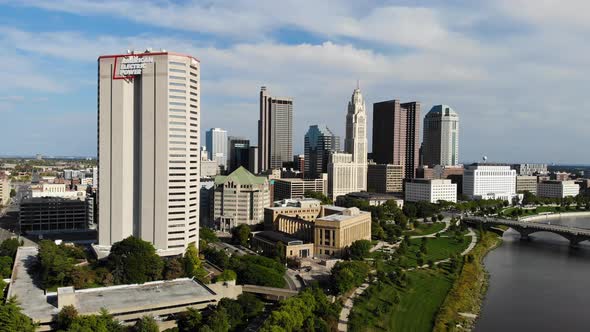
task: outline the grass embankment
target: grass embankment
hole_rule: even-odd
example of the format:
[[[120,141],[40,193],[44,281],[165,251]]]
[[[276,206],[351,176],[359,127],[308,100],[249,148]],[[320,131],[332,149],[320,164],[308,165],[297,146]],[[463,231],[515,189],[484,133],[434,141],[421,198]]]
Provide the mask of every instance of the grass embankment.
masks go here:
[[[452,285],[452,278],[443,269],[423,269],[407,272],[409,283],[404,287],[384,282],[378,282],[370,286],[355,302],[349,323],[349,331],[431,331],[433,326],[435,316],[445,297]],[[397,294],[399,303],[394,302]]]
[[[413,230],[404,232],[404,235],[415,236],[429,235],[432,234],[436,233],[440,231],[445,228],[445,223],[441,222],[438,222],[434,223],[421,223],[415,228]]]
[[[514,211],[522,211],[518,216],[519,217],[524,217],[538,215],[544,213],[555,213],[576,212],[580,212],[589,211],[584,209],[578,208],[574,205],[568,207],[558,206],[539,206],[533,209],[519,208],[515,207],[511,207],[507,208],[502,211],[502,216],[504,217],[513,218],[517,217],[514,213]]]
[[[479,233],[480,239],[475,247],[468,256],[473,256],[468,258],[463,265],[461,272],[455,281],[452,288],[448,294],[437,315],[433,331],[455,331],[457,323],[463,327],[461,330],[470,330],[475,319],[462,316],[459,313],[479,314],[483,298],[487,289],[488,281],[488,277],[483,264],[483,259],[487,253],[501,243],[501,239],[495,234],[490,232]]]
[[[428,238],[426,245],[427,251],[423,257],[425,263],[431,260],[436,261],[446,259],[456,254],[459,254],[469,246],[470,242],[470,238],[462,237],[463,241],[459,242],[455,238],[447,237],[441,237],[439,238]],[[400,266],[404,268],[413,267],[417,266],[417,259],[416,255],[420,250],[422,239],[411,239],[407,251],[400,260]]]

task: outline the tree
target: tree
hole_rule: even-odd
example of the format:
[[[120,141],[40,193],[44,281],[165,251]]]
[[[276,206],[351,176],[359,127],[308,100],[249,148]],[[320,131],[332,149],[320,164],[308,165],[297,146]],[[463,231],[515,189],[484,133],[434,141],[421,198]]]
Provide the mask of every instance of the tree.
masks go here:
[[[328,197],[322,193],[320,192],[311,191],[307,191],[304,193],[304,197],[308,198],[312,198],[320,200],[322,205],[329,205],[333,204],[333,201]]]
[[[243,310],[245,317],[249,319],[255,317],[259,315],[263,312],[264,308],[264,303],[260,300],[254,295],[250,293],[243,293],[237,297],[237,301],[241,306]]]
[[[138,320],[131,330],[130,332],[159,332],[159,328],[157,324],[155,319],[151,316],[144,316],[139,320]]]
[[[56,326],[57,330],[65,330],[69,329],[73,322],[78,318],[79,314],[76,308],[72,305],[67,305],[62,308],[56,317]]]
[[[236,328],[244,323],[244,311],[242,306],[235,300],[233,300],[228,298],[224,298],[219,301],[218,305],[217,310],[223,309],[228,317],[228,322],[232,330],[235,330]],[[211,327],[212,327],[212,324],[207,324]]]
[[[3,278],[10,278],[13,260],[11,257],[7,256],[0,256],[0,276]]]
[[[150,281],[161,279],[164,264],[162,260],[156,253],[155,249],[151,243],[132,236],[123,240],[114,244],[108,257],[108,263],[115,279],[115,283],[122,284],[143,283]]]
[[[165,261],[164,273],[164,277],[166,280],[170,280],[182,277],[186,274],[184,268],[183,263],[180,258],[175,257]]]
[[[66,332],[85,332],[89,331],[98,332],[125,332],[126,328],[118,321],[104,309],[102,309],[99,315],[85,315],[79,316],[75,318]]]
[[[15,297],[11,297],[6,303],[0,305],[0,331],[11,331],[28,332],[36,332],[36,326],[30,318],[24,314],[22,312]]]
[[[212,229],[205,227],[201,227],[199,233],[199,239],[204,240],[208,243],[212,243],[219,242],[220,240]]]
[[[14,259],[15,256],[18,248],[21,244],[18,239],[14,238],[10,238],[12,239],[7,239],[3,241],[0,245],[0,255],[2,256],[6,256],[10,257]]]
[[[56,286],[63,286],[72,284],[73,282],[72,276],[76,264],[85,259],[85,253],[81,248],[73,246],[66,246],[65,244],[57,245],[52,241],[44,240],[39,243],[39,251],[38,255],[39,267],[42,282],[44,287],[48,288]]]
[[[216,277],[216,281],[218,282],[223,281],[232,281],[237,279],[237,275],[233,270],[227,269],[221,273],[221,274]]]
[[[202,281],[206,274],[206,271],[203,269],[201,260],[200,260],[197,249],[194,245],[188,245],[185,254],[183,258],[184,268],[185,274],[190,277],[194,277]]]
[[[10,197],[12,198],[16,196],[17,193],[15,189],[13,189],[15,188],[11,189],[10,193]]]
[[[237,226],[232,229],[232,242],[243,246],[248,246],[251,231],[249,226],[245,224],[242,224]]]
[[[224,308],[217,308],[207,319],[206,325],[213,331],[218,332],[225,332],[229,331],[230,327],[230,320],[228,314]]]
[[[350,259],[355,260],[361,260],[368,257],[370,254],[370,250],[372,247],[371,241],[367,240],[358,240],[353,242],[350,246],[348,250]]]
[[[362,284],[369,274],[370,269],[368,265],[361,261],[346,261],[342,262],[339,262],[333,267],[331,279],[336,288],[339,293],[344,293]]]
[[[179,314],[179,318],[177,322],[178,326],[178,332],[190,332],[197,331],[198,327],[202,325],[202,316],[199,310],[194,308],[189,307],[184,313]]]

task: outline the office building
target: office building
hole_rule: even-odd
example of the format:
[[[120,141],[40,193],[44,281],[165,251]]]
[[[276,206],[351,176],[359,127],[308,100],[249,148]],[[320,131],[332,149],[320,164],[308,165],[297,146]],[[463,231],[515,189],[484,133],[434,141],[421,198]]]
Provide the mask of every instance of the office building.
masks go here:
[[[416,169],[419,165],[420,131],[420,103],[416,102],[405,103],[401,103],[397,100],[391,100],[373,104],[373,140],[372,157],[375,162],[379,164],[385,164],[404,165],[404,178],[414,178]]]
[[[320,201],[311,199],[288,201],[286,205],[266,208],[264,223],[266,229],[278,232],[299,239],[304,243],[314,242],[314,255],[320,257],[341,257],[345,249],[351,245],[355,240],[371,240],[371,213],[362,211],[357,208],[345,208],[320,204]]]
[[[525,163],[523,164],[514,164],[513,163],[512,168],[516,170],[518,175],[525,176],[541,175],[545,175],[549,174],[547,167],[547,164],[543,164],[537,163],[538,164],[529,163]]]
[[[465,170],[463,177],[463,194],[472,199],[500,199],[510,201],[516,196],[516,171],[512,169],[508,165],[496,164],[476,164],[469,165]]]
[[[452,108],[447,105],[436,105],[427,113],[424,119],[424,126],[422,156],[423,159],[422,164],[432,166],[436,165],[449,166],[453,166],[458,164],[459,144],[459,116]]]
[[[234,171],[240,167],[249,168],[250,142],[247,138],[239,137],[229,136],[227,144],[228,148],[227,149],[229,156],[227,172],[228,174]]]
[[[48,197],[40,198],[26,198],[20,204],[19,223],[21,231],[28,234],[37,234],[63,232],[78,231],[82,231],[88,229],[88,217],[87,202],[82,200]]]
[[[255,174],[259,174],[260,172],[259,167],[259,163],[258,159],[259,155],[258,148],[257,146],[250,146],[249,149],[248,167],[247,168],[251,173]]]
[[[219,165],[218,161],[208,159],[210,154],[203,146],[201,150],[200,165],[200,179],[213,177],[219,174],[220,165]]]
[[[457,184],[457,190],[459,195],[463,194],[463,185],[462,187],[463,179],[464,169],[463,165],[450,166],[446,166],[436,165],[433,167],[422,165],[417,170],[416,174],[417,178],[432,179],[449,179],[453,183]]]
[[[411,179],[406,183],[405,194],[405,202],[422,202],[437,203],[440,201],[444,201],[456,203],[457,199],[457,184],[452,183],[451,180],[443,179],[432,180],[430,179],[422,179],[414,178],[416,179]]]
[[[214,187],[214,179],[207,178],[209,179],[201,179],[200,184],[200,209],[199,222],[201,227],[206,227],[213,228],[216,226],[212,220],[213,194],[212,188]]]
[[[344,195],[350,192],[366,191],[367,187],[367,149],[366,126],[366,107],[363,97],[358,87],[354,90],[348,105],[346,120],[346,126],[345,149],[344,153],[331,152],[328,163],[328,186],[329,194],[332,199],[336,199],[339,195]]]
[[[219,128],[212,128],[206,132],[206,148],[208,152],[208,156],[209,160],[213,160],[217,162],[219,166],[221,166],[225,169],[227,169],[228,148],[227,141],[227,131],[223,129]]]
[[[558,198],[573,197],[577,196],[580,192],[580,185],[572,181],[550,180],[548,181],[543,181],[538,184],[538,196],[548,198]]]
[[[404,167],[402,165],[382,164],[378,164],[371,162],[368,164],[367,177],[367,191],[378,193],[382,193],[403,192]]]
[[[538,182],[537,176],[516,176],[516,192],[519,193],[529,192],[537,196],[537,192]]]
[[[198,244],[200,136],[200,63],[195,57],[169,52],[148,52],[101,56],[98,60],[98,148],[99,184],[98,188],[99,228],[99,246],[108,246],[132,235],[152,243],[160,255],[182,254],[190,243]]]
[[[294,166],[293,169],[302,173],[303,174],[305,170],[305,155],[294,155],[293,158],[293,162]]]
[[[259,172],[264,172],[269,169],[280,169],[284,162],[290,162],[293,155],[292,149],[293,105],[293,99],[286,97],[273,97],[269,95],[267,89],[263,85],[260,92],[260,117],[258,123]]]
[[[227,176],[216,176],[213,190],[213,209],[212,218],[217,228],[223,231],[228,231],[241,224],[253,225],[264,221],[264,208],[270,206],[271,200],[269,182],[266,177],[256,176],[243,167],[240,167]]]
[[[323,178],[313,179],[291,178],[285,178],[274,180],[274,200],[292,199],[303,198],[306,192],[312,191],[327,195],[327,174],[324,173]]]
[[[333,133],[329,128],[324,126],[312,125],[309,128],[304,138],[304,151],[305,155],[304,160],[304,176],[307,178],[317,178],[323,173],[327,173],[327,169],[330,153],[340,151],[340,137],[333,134]]]
[[[10,203],[10,199],[11,185],[9,177],[4,173],[0,171],[0,205],[7,205]]]

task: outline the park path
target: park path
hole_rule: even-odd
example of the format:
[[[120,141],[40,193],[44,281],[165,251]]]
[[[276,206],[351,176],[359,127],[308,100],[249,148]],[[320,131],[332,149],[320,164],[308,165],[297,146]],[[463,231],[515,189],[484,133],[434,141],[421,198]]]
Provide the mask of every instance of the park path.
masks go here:
[[[369,286],[369,282],[365,282],[360,286],[355,289],[347,298],[344,303],[344,305],[340,313],[338,325],[338,332],[346,332],[348,327],[348,319],[353,307],[354,303],[354,299],[358,296],[362,295]],[[465,256],[472,251],[477,243],[477,235],[471,227],[467,229],[470,231],[465,236],[471,236],[471,242],[467,248],[461,253],[461,256]],[[429,268],[428,264],[426,264],[418,267],[405,269],[407,271],[411,271],[417,269]],[[450,258],[445,259],[434,262],[435,266],[450,261]],[[437,233],[441,233],[446,231],[450,226],[450,222],[445,220],[446,224],[444,229],[438,232]],[[421,236],[411,237],[412,238],[435,237],[436,233],[434,233],[433,234]]]
[[[450,219],[445,218],[442,222],[446,223],[445,224],[445,227],[441,230],[437,232],[425,235],[421,235],[411,236],[410,239],[427,238],[431,238],[436,237],[436,234],[443,233],[447,231],[450,226]]]
[[[357,288],[348,296],[340,313],[338,325],[338,332],[346,332],[348,327],[348,319],[351,311],[354,304],[354,299],[358,296],[362,295],[369,286],[369,282],[367,281]]]

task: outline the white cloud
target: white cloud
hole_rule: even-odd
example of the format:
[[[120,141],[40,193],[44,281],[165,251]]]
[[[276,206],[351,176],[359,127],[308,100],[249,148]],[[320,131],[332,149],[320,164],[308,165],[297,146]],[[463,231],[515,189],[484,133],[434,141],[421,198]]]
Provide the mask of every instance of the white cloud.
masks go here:
[[[295,96],[295,146],[300,149],[307,125],[318,123],[327,124],[338,133],[343,134],[345,106],[358,78],[370,109],[372,102],[393,98],[423,101],[423,114],[435,103],[449,103],[460,113],[462,124],[462,158],[472,160],[485,153],[496,159],[541,160],[544,156],[542,147],[555,149],[550,157],[562,161],[584,158],[559,147],[570,141],[585,140],[585,124],[588,119],[585,87],[590,83],[583,69],[590,65],[584,31],[590,26],[583,17],[586,10],[568,9],[549,1],[509,1],[486,3],[484,8],[412,7],[371,2],[311,1],[223,1],[176,4],[166,1],[149,1],[139,4],[135,1],[29,0],[26,5],[75,14],[113,16],[173,30],[132,36],[112,35],[71,30],[36,33],[23,29],[0,27],[0,46],[36,55],[78,63],[93,63],[99,54],[118,53],[127,48],[159,47],[195,55],[202,63],[202,128],[221,126],[228,128],[232,134],[248,136],[255,140],[259,86],[268,85],[272,93]],[[56,89],[62,91],[83,81],[94,80],[93,72],[86,73],[89,77],[61,77],[39,67],[25,71],[24,56],[14,52],[9,54],[9,63],[0,63],[0,82],[14,81],[18,88]],[[314,42],[292,44],[279,40],[274,32],[283,28],[312,33]],[[184,31],[210,33],[222,42],[210,44],[192,38],[193,34]],[[578,120],[561,127],[564,117]],[[92,98],[86,108],[96,108]],[[554,135],[545,135],[549,129]]]

